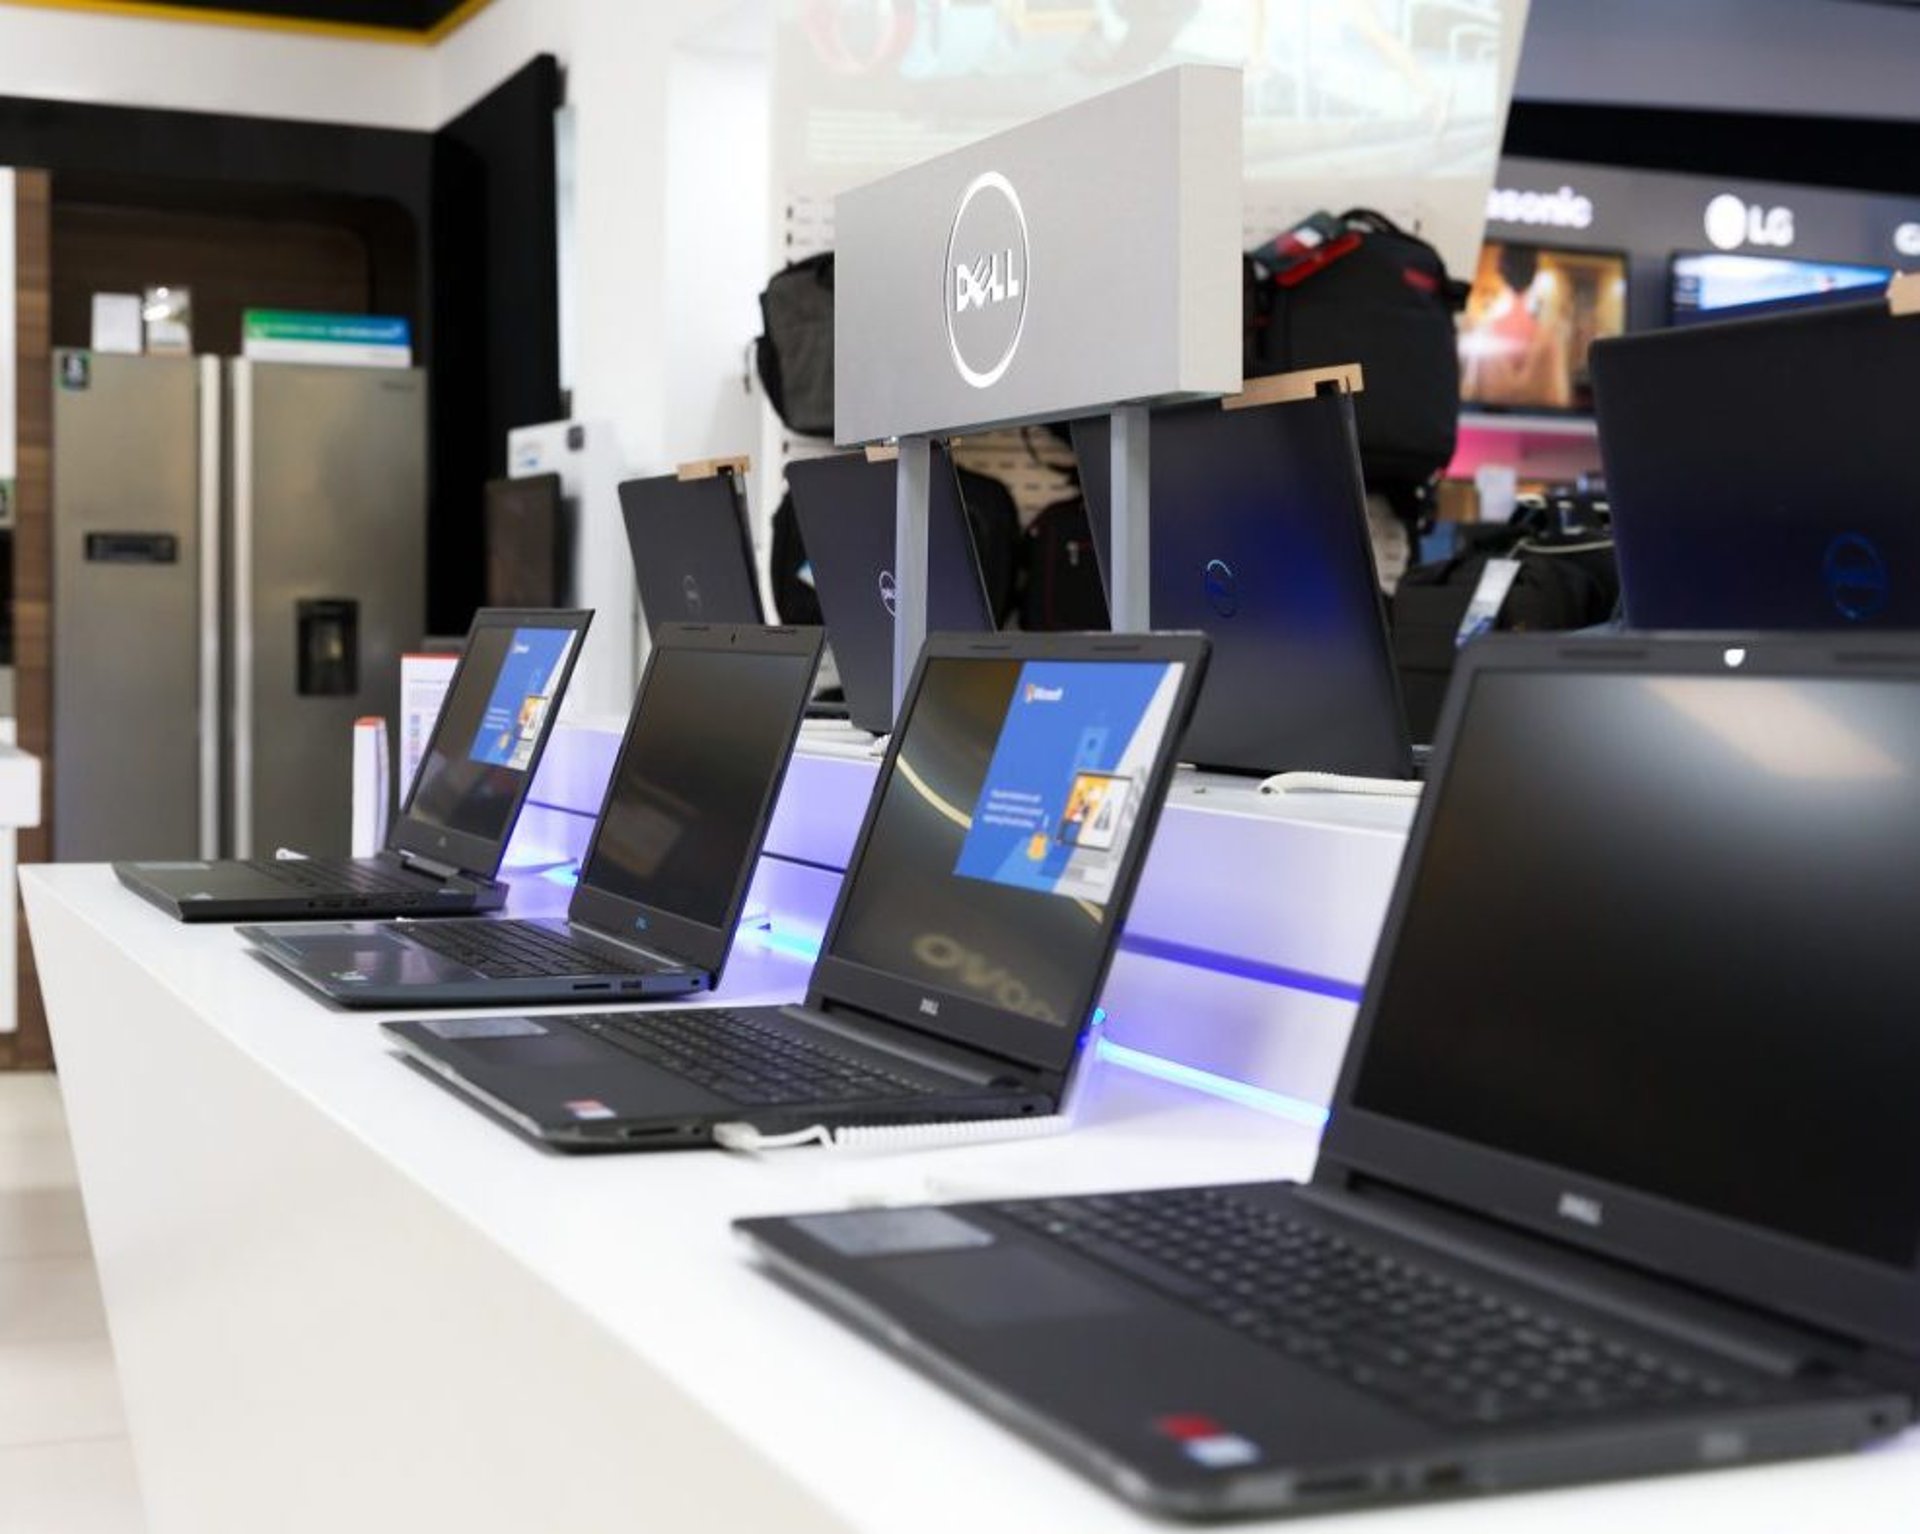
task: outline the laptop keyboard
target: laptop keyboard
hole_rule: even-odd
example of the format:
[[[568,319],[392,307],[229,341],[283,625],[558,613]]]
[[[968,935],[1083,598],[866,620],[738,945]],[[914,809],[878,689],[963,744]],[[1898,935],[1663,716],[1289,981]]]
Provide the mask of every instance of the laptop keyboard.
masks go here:
[[[502,979],[590,974],[648,975],[662,972],[663,966],[638,955],[625,955],[611,947],[589,946],[546,928],[513,921],[455,921],[415,922],[390,929],[448,959],[468,965],[489,978]]]
[[[1097,1262],[1106,1264],[1266,1346],[1429,1419],[1452,1425],[1499,1425],[1665,1407],[1750,1401],[1757,1391],[1470,1283],[1394,1251],[1337,1235],[1214,1188],[1004,1204],[996,1212]]]
[[[360,861],[313,859],[260,859],[243,862],[244,867],[304,893],[322,895],[412,896],[424,900],[427,888],[419,876]]]
[[[850,1103],[928,1095],[938,1090],[875,1066],[852,1055],[726,1010],[697,1010],[571,1018],[571,1024],[650,1063],[747,1106]]]

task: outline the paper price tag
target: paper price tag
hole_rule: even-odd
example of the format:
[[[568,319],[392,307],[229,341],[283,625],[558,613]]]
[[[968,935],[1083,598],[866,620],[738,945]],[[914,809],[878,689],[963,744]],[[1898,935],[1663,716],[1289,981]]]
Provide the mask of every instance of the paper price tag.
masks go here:
[[[1495,557],[1487,562],[1473,596],[1464,615],[1456,636],[1456,647],[1462,647],[1494,628],[1521,567],[1519,560]]]

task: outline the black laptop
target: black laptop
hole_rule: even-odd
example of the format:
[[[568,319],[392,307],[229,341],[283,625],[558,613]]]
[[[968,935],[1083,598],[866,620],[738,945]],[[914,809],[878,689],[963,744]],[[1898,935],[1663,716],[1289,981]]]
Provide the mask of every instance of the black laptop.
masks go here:
[[[757,624],[766,621],[753,559],[743,480],[730,465],[688,474],[672,474],[624,481],[618,491],[643,614],[650,636],[666,622]]]
[[[1913,403],[1920,394],[1920,315],[1895,316],[1883,300],[1596,341],[1591,362],[1626,621],[1634,629],[1920,629],[1920,458]]]
[[[893,723],[893,628],[895,608],[895,532],[897,461],[849,454],[795,462],[788,466],[788,485],[852,724],[877,735],[889,733]],[[991,633],[995,625],[955,467],[946,449],[936,444],[931,453],[929,507],[927,628],[931,631]]]
[[[1814,639],[1599,641],[1497,638],[1466,651],[1442,727],[1438,771],[1414,827],[1312,1180],[751,1221],[743,1230],[778,1274],[1126,1499],[1175,1516],[1309,1512],[1845,1450],[1905,1427],[1920,1386],[1920,1032],[1913,1015],[1920,984],[1920,640],[1863,645]]]
[[[1313,771],[1381,778],[1410,778],[1413,760],[1372,552],[1351,396],[1331,391],[1303,399],[1240,407],[1215,401],[1155,410],[1150,418],[1150,620],[1153,628],[1203,629],[1214,642],[1213,661],[1181,757],[1206,767],[1243,772]],[[1077,421],[1071,431],[1098,559],[1110,593],[1112,577],[1110,427],[1105,418]]]
[[[678,1010],[568,1017],[407,1020],[383,1025],[407,1057],[533,1138],[567,1149],[641,1149],[708,1144],[722,1124],[778,1135],[834,1126],[976,1120],[1056,1113],[1069,1084],[1170,778],[1175,742],[1205,668],[1207,642],[1199,636],[932,636],[924,648],[802,1005],[731,1010]]]
[[[484,610],[477,614],[405,807],[395,821],[384,850],[370,857],[115,863],[121,883],[184,922],[339,916],[445,916],[499,909],[508,891],[495,875],[541,758],[592,615],[589,611]]]
[[[563,1003],[590,997],[633,999],[690,993],[714,987],[725,963],[812,684],[824,639],[820,630],[669,624],[659,628],[565,920],[476,918],[467,920],[242,927],[239,932],[300,981],[348,1007]]]

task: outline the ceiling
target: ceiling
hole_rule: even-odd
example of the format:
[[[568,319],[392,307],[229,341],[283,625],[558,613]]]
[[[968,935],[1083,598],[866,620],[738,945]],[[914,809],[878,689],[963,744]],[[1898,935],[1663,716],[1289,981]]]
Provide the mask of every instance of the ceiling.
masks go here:
[[[95,0],[26,0],[30,5],[77,10],[133,10],[147,14],[338,33],[342,31],[400,39],[432,40],[451,30],[484,5],[487,0],[168,0],[130,5]]]

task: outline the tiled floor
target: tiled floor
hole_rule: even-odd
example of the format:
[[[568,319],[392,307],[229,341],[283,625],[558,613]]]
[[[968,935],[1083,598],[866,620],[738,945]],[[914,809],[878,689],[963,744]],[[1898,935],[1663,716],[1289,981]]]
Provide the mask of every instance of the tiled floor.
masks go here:
[[[116,1378],[57,1086],[52,1076],[0,1074],[0,1534],[141,1534],[144,1528]]]

